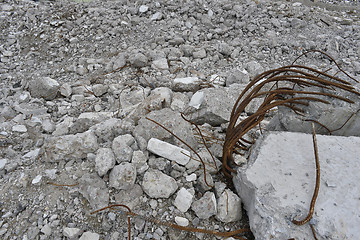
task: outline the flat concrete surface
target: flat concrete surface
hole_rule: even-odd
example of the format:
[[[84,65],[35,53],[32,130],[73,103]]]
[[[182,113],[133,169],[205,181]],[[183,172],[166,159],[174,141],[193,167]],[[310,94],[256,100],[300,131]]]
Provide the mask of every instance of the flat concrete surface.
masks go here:
[[[252,154],[249,165],[246,169],[239,169],[237,176],[234,181],[236,187],[248,213],[250,220],[250,225],[256,239],[314,239],[308,222],[302,226],[297,226],[292,223],[292,219],[302,220],[307,216],[315,185],[316,172],[312,136],[311,134],[284,132],[272,132],[257,142]],[[327,136],[317,135],[321,173],[321,181],[319,194],[316,202],[315,211],[311,223],[314,223],[314,228],[318,239],[360,239],[360,137]]]

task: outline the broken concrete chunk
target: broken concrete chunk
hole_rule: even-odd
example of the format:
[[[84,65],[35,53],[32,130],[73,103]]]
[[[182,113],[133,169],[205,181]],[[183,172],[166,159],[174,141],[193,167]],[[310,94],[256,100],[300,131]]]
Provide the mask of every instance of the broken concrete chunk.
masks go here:
[[[183,92],[181,91],[188,92],[193,92],[197,91],[200,87],[200,82],[198,77],[186,77],[184,78],[176,78],[173,80],[173,84],[172,88],[174,91],[178,91]]]
[[[90,173],[83,175],[79,180],[79,191],[83,196],[85,198],[89,201],[90,205],[94,210],[105,207],[109,204],[109,192],[107,188],[104,180],[99,177],[96,173]]]
[[[127,190],[133,187],[136,179],[136,167],[131,163],[124,162],[119,165],[115,166],[110,173],[109,178],[109,186],[118,189],[122,189]]]
[[[290,221],[304,219],[308,212],[315,185],[316,174],[312,135],[300,133],[280,132],[274,132],[257,141],[257,146],[253,149],[250,158],[250,164],[247,169],[239,168],[234,183],[248,213],[251,229],[256,239],[310,239],[314,237],[309,227],[298,227]],[[360,138],[356,137],[325,136],[317,134],[317,144],[318,148],[321,174],[320,186],[313,217],[315,231],[317,235],[327,239],[356,239],[359,235],[360,220],[357,213],[360,208],[359,194],[360,190],[360,176],[358,172],[360,165],[359,159],[360,153]],[[325,183],[337,181],[335,186],[328,187]]]
[[[32,97],[37,98],[43,98],[46,100],[54,100],[60,87],[59,83],[55,80],[49,77],[43,77],[41,78],[35,79],[31,81],[30,80],[29,89]]]
[[[115,155],[117,163],[118,162],[130,162],[131,158],[132,158],[133,150],[130,146],[135,142],[135,140],[133,136],[129,134],[125,134],[117,137],[113,140],[112,147],[112,149]]]
[[[158,170],[152,169],[150,169],[146,172],[145,172],[142,184],[142,189],[143,187],[144,192],[152,198],[168,198],[176,191],[178,187],[176,182],[175,179],[165,174]]]
[[[191,207],[192,209],[195,213],[200,219],[207,219],[216,214],[217,211],[215,194],[212,192],[207,191],[203,196],[203,197],[196,201],[194,201]]]
[[[186,150],[176,146],[160,140],[155,138],[151,138],[148,143],[147,149],[151,152],[155,154],[173,161],[181,165],[185,165],[189,162],[190,158],[190,152]]]
[[[193,194],[192,194],[187,190],[185,188],[181,188],[177,193],[177,195],[175,199],[174,204],[181,212],[185,213],[190,207],[193,201]]]
[[[99,175],[99,176],[103,176],[104,175],[111,169],[115,166],[115,157],[113,151],[109,148],[101,148],[96,151],[95,165],[95,169]]]
[[[54,137],[52,136],[48,138],[45,142],[43,146],[45,157],[46,160],[50,162],[58,162],[61,160],[79,159],[86,158],[88,153],[92,153],[96,151],[98,147],[97,139],[93,132],[87,131],[88,132],[81,133],[74,135],[70,135],[58,136]]]
[[[140,174],[144,173],[149,167],[147,163],[147,158],[143,152],[139,150],[138,151],[134,151],[133,153],[131,162],[135,165],[137,173]]]
[[[226,223],[233,222],[237,221],[241,219],[242,215],[241,201],[239,197],[229,189],[226,189],[221,195],[219,199],[218,198],[217,211],[216,218],[221,221]]]

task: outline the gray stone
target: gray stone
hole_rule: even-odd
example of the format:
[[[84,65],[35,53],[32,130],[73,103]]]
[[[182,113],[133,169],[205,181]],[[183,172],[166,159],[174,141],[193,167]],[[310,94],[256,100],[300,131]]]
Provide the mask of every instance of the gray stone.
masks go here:
[[[161,59],[154,60],[152,63],[152,67],[156,69],[163,70],[167,70],[169,69],[168,60],[165,58],[159,58]]]
[[[174,203],[174,204],[181,212],[185,213],[190,207],[193,201],[193,197],[195,197],[189,191],[184,188],[181,188],[177,193]]]
[[[135,140],[133,136],[129,134],[124,134],[126,135],[121,135],[115,138],[112,143],[112,149],[115,155],[116,159],[116,160],[118,163],[123,162],[130,162],[131,158],[132,158],[133,150],[130,146],[135,143]]]
[[[195,47],[191,45],[183,44],[185,45],[181,45],[181,47],[180,47],[182,51],[183,52],[185,57],[189,57],[193,56],[193,54]]]
[[[200,199],[193,202],[191,208],[200,219],[207,219],[216,214],[217,212],[217,208],[215,195],[213,192],[209,192],[209,191],[205,193]]]
[[[81,231],[79,228],[74,228],[64,227],[63,230],[63,234],[66,238],[67,237],[71,239],[74,239],[80,235]]]
[[[51,137],[47,138],[43,146],[45,159],[50,162],[58,162],[61,160],[79,159],[86,158],[87,154],[95,152],[99,148],[96,137],[92,131],[86,131],[88,132],[81,133],[74,135],[70,135]]]
[[[160,140],[155,138],[151,138],[148,143],[147,149],[151,152],[155,154],[173,161],[181,165],[185,165],[189,162],[190,158],[190,152],[186,150],[176,146]]]
[[[84,232],[80,238],[78,239],[81,240],[98,240],[100,239],[100,235],[96,233],[88,232]]]
[[[171,105],[171,109],[175,111],[182,112],[186,109],[189,103],[189,97],[185,94],[177,92],[175,92],[174,91]]]
[[[78,119],[87,119],[91,120],[94,124],[102,122],[113,117],[113,113],[109,112],[84,112],[79,115]]]
[[[177,225],[186,227],[187,226],[189,225],[189,220],[185,218],[177,216],[175,216],[175,221]]]
[[[144,13],[148,11],[149,7],[145,5],[141,5],[139,8],[139,12],[142,13]]]
[[[96,153],[95,164],[95,169],[99,175],[99,176],[103,176],[104,175],[111,169],[115,166],[115,157],[113,151],[109,148],[99,148]]]
[[[88,173],[84,175],[79,179],[79,191],[83,196],[84,198],[88,200],[92,209],[95,210],[102,208],[108,205],[109,203],[109,192],[105,182],[95,173]]]
[[[135,165],[137,173],[140,174],[144,173],[149,167],[147,163],[147,158],[142,151],[134,151],[133,153],[131,162]]]
[[[211,156],[211,154],[205,149],[203,148],[198,151],[198,155],[202,158],[201,159],[204,163],[205,164],[206,172],[211,173],[217,173],[221,168],[222,162],[215,157],[216,156]],[[198,156],[196,155],[194,155],[194,159],[199,161],[200,162],[201,162],[198,158]],[[201,163],[201,167],[203,167],[203,164]]]
[[[16,115],[16,111],[11,107],[7,106],[3,108],[1,112],[1,116],[6,119],[11,119],[15,117]]]
[[[188,111],[190,113],[186,116],[192,121],[200,125],[208,123],[214,126],[217,126],[228,121],[229,121],[231,111],[236,100],[243,89],[243,85],[233,84],[229,89],[228,87],[222,88],[209,88],[200,90],[194,94],[194,97],[201,92],[203,93],[203,100],[201,101],[201,95],[197,97],[200,98],[199,102],[191,99],[189,104],[196,105],[196,106],[200,105],[198,109],[194,108]]]
[[[175,179],[165,174],[158,170],[153,169],[149,169],[149,170],[145,172],[142,184],[142,189],[143,187],[144,192],[152,198],[168,198],[176,191],[178,187],[176,182]]]
[[[159,20],[161,20],[163,18],[163,14],[161,12],[157,12],[151,16],[150,20],[154,21]]]
[[[230,86],[232,84],[236,83],[241,84],[245,84],[249,83],[250,79],[249,73],[244,69],[243,70],[235,69],[237,70],[233,70],[228,76],[226,80],[226,86]]]
[[[60,88],[60,94],[65,97],[70,97],[72,93],[72,89],[70,84],[68,83],[64,83]]]
[[[193,92],[197,91],[200,87],[200,82],[198,77],[186,77],[184,78],[176,78],[173,80],[172,89],[175,91],[180,91]]]
[[[119,165],[115,166],[111,171],[109,177],[109,186],[118,189],[125,189],[123,190],[131,189],[134,185],[136,178],[136,168],[133,163],[124,162]]]
[[[245,69],[249,72],[250,78],[253,78],[259,74],[263,72],[264,72],[264,68],[261,65],[261,64],[255,61],[251,61],[247,63]]]
[[[121,68],[125,66],[126,64],[126,58],[125,54],[119,54],[117,57],[116,56],[114,61],[112,70],[116,70]]]
[[[37,98],[43,98],[47,100],[51,100],[55,98],[60,87],[59,83],[55,80],[49,77],[40,77],[42,78],[35,79],[29,82],[29,90],[31,94],[32,97]]]
[[[45,132],[50,134],[54,132],[56,128],[55,124],[53,124],[51,120],[49,118],[45,118],[42,122],[42,128]]]
[[[91,89],[93,93],[94,93],[96,97],[99,97],[103,95],[107,92],[108,88],[108,86],[103,84],[96,84],[92,86]]]
[[[137,67],[143,67],[147,66],[148,62],[148,58],[143,54],[141,53],[137,53],[135,54],[130,56],[129,59],[130,62],[132,66]]]
[[[95,125],[90,128],[90,129],[97,137],[99,143],[110,142],[112,142],[116,136],[130,132],[135,127],[133,121],[132,123],[129,119],[127,120],[123,120],[115,118],[110,118]]]
[[[206,57],[206,50],[202,48],[201,49],[197,49],[199,50],[193,52],[193,57],[196,59],[201,59]]]
[[[222,222],[228,223],[237,221],[241,219],[242,215],[241,201],[239,197],[229,189],[226,189],[221,195],[218,200],[217,207],[217,211],[216,218]]]
[[[56,129],[55,130],[52,134],[54,136],[58,136],[65,135],[69,133],[69,128],[73,123],[73,118],[71,117],[65,117],[64,120],[56,125]]]
[[[140,205],[142,203],[143,191],[140,185],[136,184],[134,184],[134,186],[129,189],[125,190],[120,190],[119,193],[115,194],[115,200],[118,204],[119,203],[123,204],[127,206],[131,209],[133,209]],[[122,209],[125,210],[126,212],[126,209]]]
[[[258,145],[253,148],[249,166],[245,168],[239,168],[234,183],[248,213],[251,228],[255,238],[264,239],[310,239],[314,237],[309,227],[298,227],[290,221],[302,219],[308,214],[310,202],[313,194],[315,183],[315,163],[312,136],[309,134],[284,132],[269,133],[264,139],[256,141]],[[360,138],[356,137],[324,136],[316,135],[321,173],[319,193],[316,201],[313,221],[316,234],[325,239],[353,239],[360,235],[359,229],[360,221],[356,212],[360,207],[360,203],[358,198],[360,178],[357,172],[360,167],[359,161],[354,161],[360,154]]]
[[[52,230],[49,224],[47,224],[43,226],[40,231],[47,236],[50,236],[52,232]]]
[[[224,43],[220,43],[218,46],[218,51],[222,54],[226,56],[230,56],[231,55],[233,50],[234,50],[234,47],[231,46],[226,43],[222,42]]]

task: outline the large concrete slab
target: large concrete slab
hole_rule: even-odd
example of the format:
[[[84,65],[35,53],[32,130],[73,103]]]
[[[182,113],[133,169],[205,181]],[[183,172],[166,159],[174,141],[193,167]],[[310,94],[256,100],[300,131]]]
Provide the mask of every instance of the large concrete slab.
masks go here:
[[[307,215],[314,189],[316,173],[312,138],[311,134],[285,132],[272,132],[259,141],[253,151],[249,165],[246,169],[239,169],[237,176],[233,181],[249,215],[251,229],[257,239],[287,239],[294,238],[298,240],[305,239],[314,239],[309,224],[297,226],[292,223],[292,219],[302,220]],[[360,137],[327,136],[317,135],[321,173],[321,181],[319,195],[316,203],[314,215],[312,220],[318,239],[360,239]]]

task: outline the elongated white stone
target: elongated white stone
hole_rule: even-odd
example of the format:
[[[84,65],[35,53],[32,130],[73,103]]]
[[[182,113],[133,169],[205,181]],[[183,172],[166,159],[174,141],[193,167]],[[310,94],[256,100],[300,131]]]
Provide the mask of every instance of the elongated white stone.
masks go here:
[[[190,152],[184,149],[168,143],[155,138],[151,138],[148,143],[147,149],[151,152],[155,154],[173,161],[181,165],[185,165],[189,162],[190,158]]]

